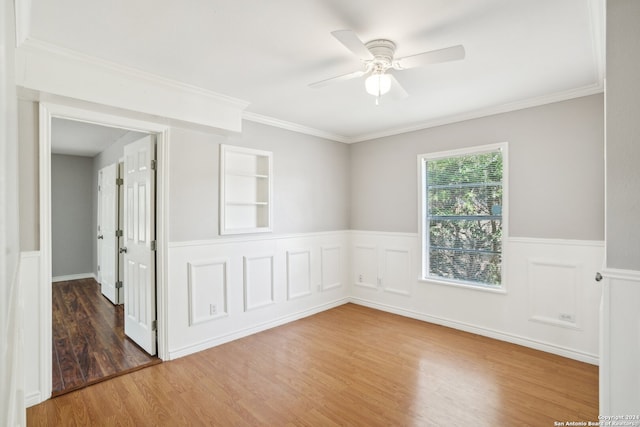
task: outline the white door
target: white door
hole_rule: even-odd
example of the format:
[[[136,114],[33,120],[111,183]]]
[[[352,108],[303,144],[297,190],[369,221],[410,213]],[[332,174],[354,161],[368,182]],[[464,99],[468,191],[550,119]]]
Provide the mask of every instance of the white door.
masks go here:
[[[100,222],[98,230],[99,248],[100,281],[102,294],[115,304],[119,304],[118,291],[116,284],[118,280],[118,239],[116,232],[118,225],[118,189],[116,181],[117,177],[117,165],[113,164],[104,168],[99,171],[99,202],[100,210],[99,214]]]
[[[151,165],[155,162],[155,136],[149,135],[124,147],[124,245],[121,249],[124,253],[124,294],[125,334],[151,355],[156,354],[156,339],[155,322],[156,318],[155,251],[155,222],[155,173]]]

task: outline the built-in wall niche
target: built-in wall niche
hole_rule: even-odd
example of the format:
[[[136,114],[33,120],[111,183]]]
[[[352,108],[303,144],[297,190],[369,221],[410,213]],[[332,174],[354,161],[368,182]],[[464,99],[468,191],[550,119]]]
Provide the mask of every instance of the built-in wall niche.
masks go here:
[[[221,144],[220,151],[220,235],[234,234],[268,232],[272,231],[272,152]]]

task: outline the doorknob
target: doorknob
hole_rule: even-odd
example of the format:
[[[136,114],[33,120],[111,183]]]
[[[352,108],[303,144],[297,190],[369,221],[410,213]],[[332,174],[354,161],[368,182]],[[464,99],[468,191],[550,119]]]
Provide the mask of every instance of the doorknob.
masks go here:
[[[122,253],[127,253],[127,248],[125,247],[123,247],[119,249],[119,252]]]
[[[597,272],[595,276],[595,280],[598,282],[600,282],[603,278],[603,277],[600,272]]]
[[[103,235],[101,234],[97,236],[97,239],[103,239]]]

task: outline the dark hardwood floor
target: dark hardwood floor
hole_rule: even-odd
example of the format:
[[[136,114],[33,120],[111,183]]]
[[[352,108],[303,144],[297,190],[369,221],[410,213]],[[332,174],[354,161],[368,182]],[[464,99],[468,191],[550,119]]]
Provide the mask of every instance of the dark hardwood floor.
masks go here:
[[[570,421],[598,421],[598,367],[535,350],[351,304],[346,305],[207,350],[125,375],[53,399],[27,409],[28,426],[177,426],[188,425],[251,426],[465,426],[551,426]]]
[[[124,335],[124,317],[122,305],[115,306],[101,294],[100,286],[93,278],[52,283],[53,341],[53,370],[52,395],[56,396],[125,373],[158,363],[160,360],[147,354]]]

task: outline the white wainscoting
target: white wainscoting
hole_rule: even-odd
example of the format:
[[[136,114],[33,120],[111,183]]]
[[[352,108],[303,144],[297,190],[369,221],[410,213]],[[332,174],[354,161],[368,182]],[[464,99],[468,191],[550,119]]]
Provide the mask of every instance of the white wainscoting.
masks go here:
[[[478,290],[419,280],[421,266],[418,234],[351,231],[351,301],[375,308],[538,349],[598,365],[598,354],[600,287],[594,279],[595,273],[601,268],[604,255],[604,242],[523,238],[509,238],[505,247],[506,293],[485,292]]]
[[[40,295],[40,252],[35,251],[31,252],[22,252],[20,258],[19,285],[21,289],[24,308],[24,356],[25,376],[25,404],[28,408],[49,398],[46,390],[51,379],[43,376],[50,373],[50,369],[42,369],[45,361],[41,360],[42,353],[40,336],[43,320],[41,315],[42,311],[41,306],[44,302],[44,296]]]
[[[634,271],[605,268],[602,272],[602,315],[600,381],[600,414],[610,416],[619,415],[637,415],[640,411],[640,272]]]
[[[307,249],[287,250],[287,299],[290,300],[311,295],[311,249]]]
[[[168,343],[170,359],[174,359],[335,307],[349,301],[348,272],[349,231],[291,235],[263,235],[219,238],[214,240],[170,243],[168,256],[169,308]]]
[[[227,293],[227,280],[228,258],[217,258],[219,259],[200,260],[187,263],[188,271],[189,309],[189,326],[194,325],[226,316],[228,313],[227,308],[228,304]]]

